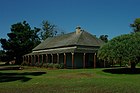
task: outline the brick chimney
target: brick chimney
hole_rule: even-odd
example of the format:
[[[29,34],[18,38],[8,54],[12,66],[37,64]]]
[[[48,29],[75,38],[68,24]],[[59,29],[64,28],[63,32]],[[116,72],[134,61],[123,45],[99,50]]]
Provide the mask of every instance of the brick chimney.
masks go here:
[[[78,26],[76,28],[76,34],[79,34],[81,32],[81,28],[82,27]]]

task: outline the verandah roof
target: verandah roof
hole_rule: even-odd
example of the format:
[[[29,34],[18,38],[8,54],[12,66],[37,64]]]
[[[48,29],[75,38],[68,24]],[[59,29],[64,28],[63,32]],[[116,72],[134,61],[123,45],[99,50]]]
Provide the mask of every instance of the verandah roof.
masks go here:
[[[92,48],[82,47],[74,47],[70,48],[63,48],[65,49],[61,48],[51,49],[43,50],[35,51],[31,53],[25,55],[34,55],[47,54],[55,54],[68,53],[93,53],[97,52],[97,51],[99,47]]]

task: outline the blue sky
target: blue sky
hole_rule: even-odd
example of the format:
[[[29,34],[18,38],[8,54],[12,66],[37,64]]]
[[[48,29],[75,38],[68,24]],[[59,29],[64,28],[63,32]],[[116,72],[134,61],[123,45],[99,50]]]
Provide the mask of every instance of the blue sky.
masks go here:
[[[116,36],[123,34],[129,33],[133,30],[130,27],[130,25],[135,19],[140,17],[140,0],[0,0],[0,38],[7,38],[7,34],[8,32],[9,34],[11,25],[16,23],[25,20],[29,23],[31,27],[41,27],[41,24],[43,20],[48,20],[53,24],[57,25],[60,29],[62,29],[68,33],[71,32],[75,31],[76,26],[81,26],[82,28],[90,33],[98,36],[103,35],[108,35],[110,39]]]

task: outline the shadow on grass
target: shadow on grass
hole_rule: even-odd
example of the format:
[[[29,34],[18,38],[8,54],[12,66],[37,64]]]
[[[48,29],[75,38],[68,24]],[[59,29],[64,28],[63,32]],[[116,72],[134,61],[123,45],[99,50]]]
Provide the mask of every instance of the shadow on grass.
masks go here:
[[[20,80],[22,82],[26,82],[32,79],[32,78],[27,77],[28,75],[37,76],[42,75],[47,73],[45,72],[31,72],[17,73],[8,73],[0,72],[0,80],[1,84],[3,82],[8,82]]]
[[[5,66],[1,67],[0,66],[0,70],[21,70],[24,69],[18,66],[11,66],[3,67]]]
[[[140,74],[140,68],[136,68],[132,70],[131,68],[111,68],[107,69],[104,69],[103,71],[108,73],[117,74]]]

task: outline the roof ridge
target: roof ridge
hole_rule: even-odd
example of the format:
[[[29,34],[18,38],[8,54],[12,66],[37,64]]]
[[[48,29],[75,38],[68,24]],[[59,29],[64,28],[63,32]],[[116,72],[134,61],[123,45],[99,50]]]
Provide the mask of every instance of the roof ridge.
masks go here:
[[[50,38],[54,38],[64,36],[74,33],[75,32],[71,32],[69,33],[61,34],[51,37],[47,37]]]
[[[99,43],[103,41],[101,40],[97,37],[95,37],[97,36],[89,33],[89,32],[85,32],[92,36],[96,39],[99,39],[95,41],[97,42],[95,43],[101,44]]]
[[[77,40],[76,45],[77,45],[80,39],[80,38],[82,35],[84,31],[82,30]]]

